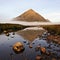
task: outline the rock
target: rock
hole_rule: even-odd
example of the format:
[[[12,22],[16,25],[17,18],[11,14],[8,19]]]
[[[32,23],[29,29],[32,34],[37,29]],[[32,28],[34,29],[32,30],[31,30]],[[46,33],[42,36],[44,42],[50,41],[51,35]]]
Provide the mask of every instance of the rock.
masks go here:
[[[35,51],[39,51],[40,50],[40,46],[37,46],[35,49]]]
[[[9,36],[11,34],[7,33],[6,32],[6,36]]]
[[[57,43],[60,45],[60,42]]]
[[[46,56],[47,54],[49,57],[50,53],[51,52],[46,52]]]
[[[19,53],[23,51],[24,49],[24,47],[22,43],[20,42],[16,42],[13,46],[13,48],[14,52]]]
[[[46,53],[46,48],[42,47],[40,48],[41,52],[42,53]]]
[[[42,57],[39,55],[37,55],[36,58],[36,60],[41,60]]]
[[[38,45],[37,48],[41,48],[42,47]]]
[[[11,38],[14,38],[14,36],[11,36]]]
[[[15,35],[15,32],[13,32],[13,35]]]
[[[49,44],[47,48],[51,49],[51,44]]]
[[[36,43],[31,43],[34,44]]]
[[[5,31],[4,29],[4,33],[7,33],[6,29]]]
[[[29,43],[28,41],[27,45],[31,44]]]
[[[26,41],[24,41],[22,42],[26,43]]]
[[[30,43],[29,48],[32,48],[32,45]]]

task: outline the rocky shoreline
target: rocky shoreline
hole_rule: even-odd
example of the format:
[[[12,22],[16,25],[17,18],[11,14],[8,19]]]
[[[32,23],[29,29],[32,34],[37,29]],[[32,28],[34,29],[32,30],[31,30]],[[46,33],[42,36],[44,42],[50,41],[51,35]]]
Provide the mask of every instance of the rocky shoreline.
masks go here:
[[[48,35],[47,38],[47,40],[50,40],[56,43],[60,44],[60,35]]]
[[[44,38],[44,40],[51,41],[56,43],[60,45],[60,35],[54,34],[52,34],[47,31],[42,34],[42,38]],[[40,36],[40,38],[41,38],[41,37]]]

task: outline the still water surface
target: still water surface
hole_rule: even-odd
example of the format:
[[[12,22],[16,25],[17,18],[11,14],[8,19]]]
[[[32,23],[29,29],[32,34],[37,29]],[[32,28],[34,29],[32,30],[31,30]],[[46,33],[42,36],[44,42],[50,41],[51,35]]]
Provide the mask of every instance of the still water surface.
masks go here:
[[[43,39],[42,38],[40,39],[39,37],[36,38],[31,42],[29,40],[24,39],[24,37],[20,35],[19,35],[15,32],[15,35],[13,35],[13,32],[9,33],[11,35],[7,36],[5,34],[2,34],[0,35],[0,60],[35,60],[35,58],[37,55],[41,55],[41,52],[40,51],[36,51],[36,49],[35,48],[38,46],[39,46],[39,45],[46,48],[47,52],[52,52],[54,55],[51,56],[48,56],[49,57],[49,59],[46,59],[46,60],[52,60],[52,58],[56,58],[57,60],[60,60],[60,45],[57,44],[56,43],[50,42]],[[18,54],[17,54],[13,51],[12,47],[14,43],[16,43],[16,42],[22,42],[24,44],[25,50],[22,52]],[[29,48],[29,43],[31,43],[32,46],[32,48]],[[43,55],[43,57],[47,55]],[[50,47],[48,47],[50,45]],[[24,43],[25,40],[25,43]],[[45,60],[45,59],[44,60]]]

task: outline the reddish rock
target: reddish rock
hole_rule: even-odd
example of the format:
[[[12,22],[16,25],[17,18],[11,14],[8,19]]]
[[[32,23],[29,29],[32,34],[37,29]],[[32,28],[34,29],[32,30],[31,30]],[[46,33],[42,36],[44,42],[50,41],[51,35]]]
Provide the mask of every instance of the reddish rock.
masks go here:
[[[32,45],[30,43],[29,48],[32,48]]]
[[[39,55],[37,55],[36,58],[36,60],[41,60],[43,58]]]
[[[42,47],[40,49],[42,53],[46,53],[46,48]]]
[[[18,53],[22,51],[24,48],[23,44],[20,42],[18,42],[13,45],[13,50]]]

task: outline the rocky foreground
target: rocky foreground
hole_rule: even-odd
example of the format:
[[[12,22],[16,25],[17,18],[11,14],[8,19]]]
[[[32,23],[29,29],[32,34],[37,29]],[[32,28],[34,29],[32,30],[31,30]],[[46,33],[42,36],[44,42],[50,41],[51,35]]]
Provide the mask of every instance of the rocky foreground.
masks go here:
[[[60,45],[60,35],[55,34],[57,35],[53,34],[46,32],[45,32],[41,35],[43,36],[39,36],[41,39],[41,37],[45,39],[46,40],[54,42]]]
[[[49,35],[48,37],[47,35],[47,40],[50,40],[59,44],[60,44],[60,35]]]

